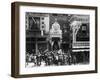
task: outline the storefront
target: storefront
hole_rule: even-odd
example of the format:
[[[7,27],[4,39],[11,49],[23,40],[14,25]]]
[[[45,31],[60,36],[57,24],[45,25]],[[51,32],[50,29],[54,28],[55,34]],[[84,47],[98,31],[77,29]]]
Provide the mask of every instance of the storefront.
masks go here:
[[[77,62],[80,62],[78,63],[83,62],[89,62],[89,55],[90,47],[89,48],[90,44],[89,40],[90,42],[89,31],[89,16],[87,15],[74,15],[71,22],[71,26],[73,33],[73,38],[72,47],[72,51],[73,53],[72,54],[76,56],[77,60]]]

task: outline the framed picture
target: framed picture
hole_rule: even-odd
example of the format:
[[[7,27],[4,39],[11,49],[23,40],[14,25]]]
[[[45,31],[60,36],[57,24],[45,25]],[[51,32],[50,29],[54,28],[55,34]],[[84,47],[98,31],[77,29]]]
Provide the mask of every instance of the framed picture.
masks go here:
[[[12,62],[11,67],[12,65],[11,72],[11,76],[14,77],[18,78],[23,77],[35,77],[46,76],[65,75],[76,74],[93,73],[97,73],[97,7],[95,6],[82,6],[72,5],[52,4],[37,3],[17,2],[13,2],[11,8],[12,6],[12,34],[11,32],[12,38]]]

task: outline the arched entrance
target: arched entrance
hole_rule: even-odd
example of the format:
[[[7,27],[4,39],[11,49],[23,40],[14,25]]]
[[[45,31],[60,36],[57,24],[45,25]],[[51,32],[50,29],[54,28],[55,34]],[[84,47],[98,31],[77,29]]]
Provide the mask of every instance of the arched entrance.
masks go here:
[[[58,41],[55,40],[53,46],[53,50],[59,50],[60,48]]]
[[[58,22],[57,23],[57,19],[54,20],[56,21],[52,24],[52,28],[50,30],[50,35],[49,33],[50,38],[49,41],[51,46],[51,50],[59,50],[61,48],[62,38],[62,29],[61,31],[60,26]]]

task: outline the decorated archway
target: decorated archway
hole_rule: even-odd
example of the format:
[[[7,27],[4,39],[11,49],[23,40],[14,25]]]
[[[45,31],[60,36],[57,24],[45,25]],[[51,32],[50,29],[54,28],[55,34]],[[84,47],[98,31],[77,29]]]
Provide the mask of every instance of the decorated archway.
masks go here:
[[[52,28],[50,30],[49,37],[50,39],[49,40],[51,47],[52,50],[54,50],[54,48],[60,49],[61,48],[62,38],[62,29],[61,31],[60,26],[58,22],[57,23],[57,19],[54,20],[56,21],[52,24]]]

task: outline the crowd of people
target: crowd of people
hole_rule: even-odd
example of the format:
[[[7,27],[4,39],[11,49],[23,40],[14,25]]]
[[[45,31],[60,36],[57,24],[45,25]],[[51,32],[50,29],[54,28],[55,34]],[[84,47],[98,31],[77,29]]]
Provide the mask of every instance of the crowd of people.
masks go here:
[[[42,66],[40,65],[49,66],[53,65],[51,66],[56,65],[67,65],[76,64],[76,57],[71,55],[71,52],[69,50],[66,52],[62,51],[62,49],[58,49],[60,50],[54,50],[52,51],[46,50],[43,52],[42,52],[38,50],[37,53],[38,54],[31,54],[27,52],[26,55],[26,65],[28,65],[30,63],[34,64],[32,65],[35,66]]]

